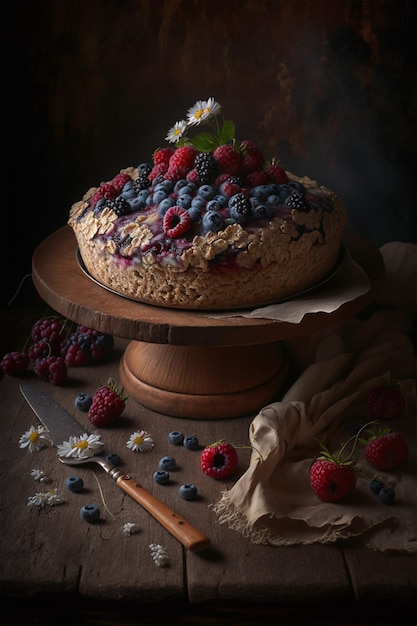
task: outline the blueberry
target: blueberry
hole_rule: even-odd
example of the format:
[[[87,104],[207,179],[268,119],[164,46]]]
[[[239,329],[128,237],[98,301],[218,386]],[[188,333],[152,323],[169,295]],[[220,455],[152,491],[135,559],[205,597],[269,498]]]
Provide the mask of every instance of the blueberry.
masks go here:
[[[261,185],[254,187],[251,191],[252,195],[254,195],[254,196],[262,199],[266,198],[269,194],[269,186],[267,185]]]
[[[195,188],[193,184],[189,183],[183,187],[179,190],[178,197],[179,198],[185,195],[193,196],[195,191]]]
[[[199,446],[198,438],[193,435],[190,436],[186,436],[184,439],[183,444],[187,449],[192,450],[197,450]]]
[[[208,210],[203,217],[202,224],[205,231],[219,232],[223,225],[223,219],[220,214],[212,210]]]
[[[196,222],[200,219],[201,215],[201,209],[196,206],[194,206],[192,205],[188,210],[188,212],[192,221],[195,222]]]
[[[280,204],[280,199],[279,195],[275,194],[272,194],[268,196],[267,201],[268,204],[274,206]]]
[[[214,199],[217,202],[221,208],[225,208],[228,204],[228,197],[222,194],[217,194]]]
[[[175,192],[179,192],[182,187],[184,187],[188,185],[188,181],[184,179],[181,179],[177,181],[174,186],[174,190]]]
[[[260,203],[255,206],[252,206],[251,212],[254,218],[256,219],[260,219],[269,218],[271,215],[271,209],[265,204]]]
[[[168,435],[168,442],[174,445],[182,445],[184,440],[184,435],[179,431],[171,431]]]
[[[90,523],[96,522],[100,517],[100,510],[96,506],[89,504],[84,506],[83,506],[80,511],[80,515],[82,519]]]
[[[166,192],[161,189],[157,190],[159,191],[154,191],[153,195],[152,196],[152,202],[153,204],[157,204],[159,205],[161,201],[167,198],[167,196]]]
[[[165,470],[161,469],[153,473],[153,479],[157,484],[164,485],[168,483],[170,478],[169,472]]]
[[[370,486],[370,490],[376,495],[378,495],[381,490],[385,487],[384,483],[379,478],[375,478],[373,479],[372,479],[369,486]]]
[[[116,454],[114,453],[112,453],[106,456],[106,461],[116,466],[117,466],[121,465],[121,461],[120,457]]]
[[[76,397],[75,404],[76,408],[82,411],[87,412],[88,412],[91,406],[92,402],[92,397],[89,395],[85,393],[81,393]]]
[[[378,495],[379,498],[382,503],[389,505],[393,503],[395,499],[395,492],[393,488],[384,486],[379,492]]]
[[[135,196],[134,198],[128,200],[130,207],[132,212],[136,211],[140,211],[144,209],[146,205],[146,201],[140,198],[139,196]]]
[[[176,205],[182,208],[187,210],[191,207],[192,199],[193,199],[191,195],[189,194],[183,194],[177,198]]]
[[[152,165],[149,163],[144,163],[146,162],[139,164],[137,170],[138,168],[139,175],[144,174],[148,175],[147,174],[152,170]]]
[[[171,198],[165,198],[159,203],[158,208],[158,213],[160,217],[163,217],[169,208],[175,205],[175,201]]]
[[[71,476],[67,479],[66,484],[66,486],[68,490],[75,493],[79,492],[83,489],[84,485],[83,481],[80,477],[76,476]]]
[[[176,461],[173,457],[169,456],[163,456],[159,461],[159,468],[162,470],[171,471],[175,469],[176,467]]]
[[[197,496],[197,489],[195,485],[188,483],[182,485],[179,489],[179,495],[182,499],[190,501],[190,500],[194,500]]]
[[[130,199],[136,198],[136,193],[133,187],[129,187],[131,188],[125,190],[124,187],[121,195],[121,196],[127,200],[132,200]]]
[[[214,198],[216,196],[217,192],[215,188],[210,185],[202,185],[198,190],[197,194],[205,200],[210,200]]]

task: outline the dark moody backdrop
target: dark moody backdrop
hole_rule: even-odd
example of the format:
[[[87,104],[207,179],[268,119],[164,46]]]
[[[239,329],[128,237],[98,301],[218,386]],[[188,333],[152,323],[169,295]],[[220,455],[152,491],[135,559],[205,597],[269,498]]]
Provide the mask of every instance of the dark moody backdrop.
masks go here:
[[[154,149],[163,144],[167,130],[197,100],[213,96],[223,105],[225,114],[236,122],[239,139],[250,138],[260,143],[267,157],[277,156],[285,167],[300,175],[307,174],[335,190],[344,199],[350,218],[350,226],[367,236],[376,246],[392,240],[416,241],[416,112],[415,0],[129,0],[39,1],[1,0],[1,293],[3,305],[13,295],[22,277],[30,271],[32,251],[44,237],[65,224],[71,203],[80,198],[87,188],[110,178],[122,167],[148,160]]]

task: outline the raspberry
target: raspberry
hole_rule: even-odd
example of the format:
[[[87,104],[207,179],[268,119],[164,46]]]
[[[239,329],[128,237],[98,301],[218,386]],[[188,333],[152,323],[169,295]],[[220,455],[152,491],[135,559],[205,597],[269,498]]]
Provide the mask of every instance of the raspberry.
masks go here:
[[[50,354],[59,355],[61,341],[65,335],[65,328],[68,323],[68,320],[56,317],[50,317],[48,318],[41,318],[34,324],[31,330],[31,337],[34,344],[41,342],[47,343],[49,346]],[[37,360],[35,358],[29,357],[33,360]]]
[[[116,190],[118,194],[120,194],[123,188],[126,183],[131,181],[132,180],[130,176],[128,174],[124,173],[120,173],[113,178],[112,183],[111,183]]]
[[[153,155],[153,159],[154,165],[157,165],[162,164],[166,166],[166,170],[168,167],[170,159],[174,152],[174,148],[166,147],[168,148],[164,148],[156,150]]]
[[[81,333],[73,333],[70,337],[61,344],[61,355],[64,359],[66,364],[68,367],[85,366],[90,363],[90,351],[88,343],[84,343],[84,335]]]
[[[13,376],[18,376],[22,374],[27,368],[29,363],[29,358],[27,354],[21,352],[13,351],[4,355],[1,361],[0,366],[4,373]]]
[[[239,176],[243,173],[243,159],[230,144],[224,144],[214,149],[213,155],[219,172]]]
[[[74,366],[85,366],[94,361],[101,361],[110,354],[114,344],[114,340],[112,335],[104,334],[85,326],[79,325],[73,333],[65,340],[61,344],[61,356],[63,356],[67,365],[71,367]]]
[[[186,178],[187,173],[193,169],[196,150],[191,146],[183,146],[176,149],[169,160],[169,166],[166,174],[166,178],[175,182],[184,178]]]
[[[201,457],[201,468],[204,473],[213,478],[218,479],[226,478],[233,474],[238,465],[238,457],[235,448],[227,442],[222,441],[208,446],[203,450]]]
[[[235,183],[229,178],[227,180],[223,182],[220,186],[220,192],[228,198],[230,198],[235,195],[241,192],[241,187],[240,185]]]
[[[191,217],[187,211],[177,206],[173,206],[168,209],[165,214],[163,220],[163,225],[164,231],[169,238],[177,238],[184,234],[189,229],[192,224]]]
[[[268,179],[267,175],[263,172],[259,171],[253,171],[246,176],[246,182],[248,187],[255,187],[263,185],[265,185],[268,183]]]
[[[148,175],[147,178],[151,181],[162,176],[166,173],[168,168],[165,164],[161,163],[154,166],[151,171]]]
[[[288,183],[288,177],[284,169],[280,168],[276,164],[272,163],[266,167],[265,172],[267,174],[269,181],[275,183],[280,184],[284,184]]]
[[[34,362],[41,358],[47,357],[52,355],[51,345],[45,340],[41,340],[36,343],[31,345],[28,350],[28,356],[30,360]]]
[[[369,464],[376,469],[380,471],[388,471],[395,470],[406,462],[409,453],[408,446],[400,432],[392,432],[381,431],[372,437],[365,447],[364,452],[365,457]]]
[[[309,475],[312,488],[315,494],[321,501],[328,502],[337,502],[345,499],[353,490],[356,484],[356,475],[351,465],[344,464],[323,458],[316,460],[311,466]]]
[[[108,384],[97,389],[94,395],[92,404],[89,410],[88,417],[92,424],[97,427],[104,427],[108,425],[121,415],[125,407],[126,396],[123,389],[119,392],[113,379],[109,379]]]
[[[263,155],[258,147],[252,142],[248,140],[244,140],[240,145],[240,149],[243,155],[243,170],[245,174],[249,174],[249,173],[262,170],[264,166],[265,162]]]
[[[45,357],[35,362],[34,370],[35,374],[44,381],[49,382],[55,385],[60,385],[67,379],[67,367],[63,358],[55,356]]]
[[[90,200],[90,204],[93,205],[97,203],[101,198],[112,199],[116,197],[118,193],[115,187],[110,183],[102,183]]]

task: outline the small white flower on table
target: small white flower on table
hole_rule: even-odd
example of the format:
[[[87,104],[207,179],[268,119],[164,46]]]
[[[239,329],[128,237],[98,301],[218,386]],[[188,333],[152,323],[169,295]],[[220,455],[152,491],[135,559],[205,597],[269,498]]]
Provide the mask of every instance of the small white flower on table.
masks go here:
[[[141,430],[142,431],[137,431],[132,434],[126,444],[128,448],[135,452],[139,451],[144,452],[152,450],[154,446],[153,440],[151,436],[148,432]]]
[[[41,482],[48,482],[49,480],[48,476],[45,474],[43,470],[39,469],[32,469],[31,472],[31,476],[32,476],[34,480]]]
[[[149,547],[151,551],[151,555],[155,563],[159,567],[166,567],[169,565],[170,561],[168,554],[166,550],[163,546],[159,544],[151,543]]]
[[[52,489],[47,492],[37,492],[35,495],[28,498],[27,506],[36,506],[42,508],[47,505],[51,506],[55,506],[63,503],[64,501],[62,497],[57,493],[57,489]]]
[[[122,530],[123,535],[128,536],[139,532],[139,530],[135,523],[128,522],[123,525]]]
[[[29,430],[22,435],[19,440],[20,448],[27,448],[31,452],[38,451],[42,448],[46,446],[50,446],[52,444],[51,440],[49,436],[49,431],[43,426],[31,426]]]

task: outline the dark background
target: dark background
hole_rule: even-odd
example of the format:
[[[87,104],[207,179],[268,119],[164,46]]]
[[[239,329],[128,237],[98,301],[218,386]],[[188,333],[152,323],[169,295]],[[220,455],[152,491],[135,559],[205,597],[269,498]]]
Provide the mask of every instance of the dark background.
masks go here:
[[[267,157],[277,156],[285,167],[299,175],[306,174],[335,190],[345,201],[351,225],[377,246],[391,240],[416,241],[416,36],[414,0],[349,0],[137,0],[31,1],[1,1],[1,293],[3,305],[13,296],[22,277],[31,271],[31,255],[43,238],[66,223],[70,207],[88,188],[110,178],[123,167],[149,159],[154,149],[162,145],[170,125],[182,118],[195,101],[213,96],[223,105],[225,115],[236,122],[238,139],[250,138],[258,142]]]

